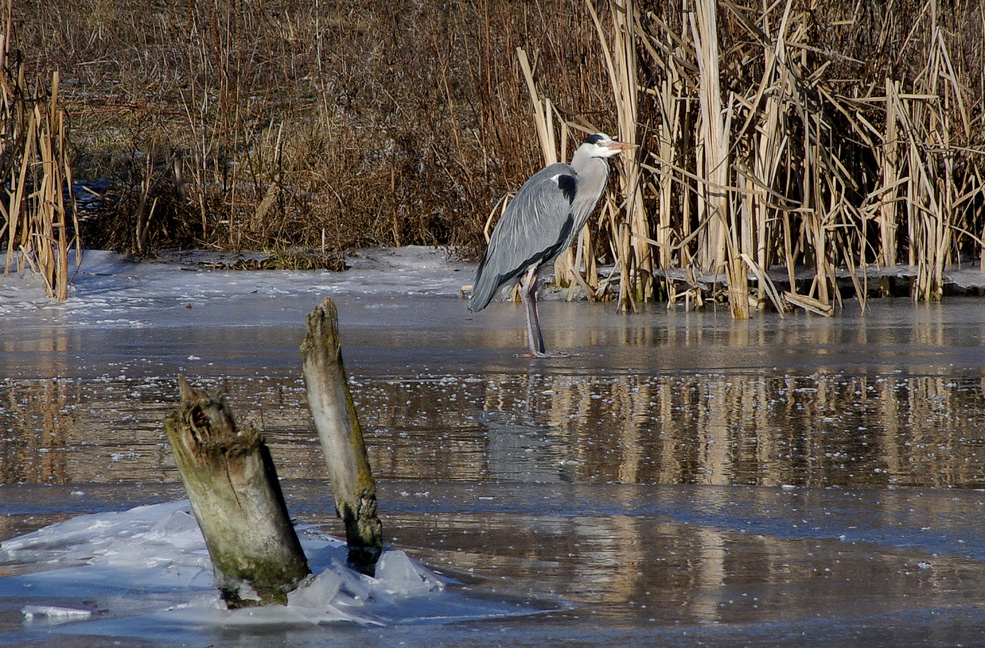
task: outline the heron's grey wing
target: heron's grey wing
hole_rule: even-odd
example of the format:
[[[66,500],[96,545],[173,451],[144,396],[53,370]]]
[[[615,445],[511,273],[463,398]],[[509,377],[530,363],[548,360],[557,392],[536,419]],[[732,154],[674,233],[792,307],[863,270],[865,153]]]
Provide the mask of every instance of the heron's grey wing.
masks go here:
[[[547,263],[560,254],[572,239],[572,230],[575,225],[571,208],[577,189],[576,175],[569,165],[557,163],[539,171],[524,184],[510,203],[494,230],[477,272],[468,309],[475,312],[485,307],[503,286],[514,284],[531,265]]]

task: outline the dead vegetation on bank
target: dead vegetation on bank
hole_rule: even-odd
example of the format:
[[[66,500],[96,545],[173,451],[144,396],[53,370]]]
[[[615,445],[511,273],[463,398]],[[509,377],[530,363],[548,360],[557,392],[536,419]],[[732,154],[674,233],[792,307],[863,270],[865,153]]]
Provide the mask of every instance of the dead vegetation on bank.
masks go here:
[[[0,202],[0,240],[5,257],[3,275],[7,274],[12,266],[21,271],[28,265],[43,279],[48,297],[66,299],[70,277],[69,249],[76,247],[75,261],[81,262],[77,222],[72,197],[72,176],[65,112],[59,103],[59,72],[55,71],[43,81],[27,78],[23,58],[12,47],[9,39],[11,19],[8,10],[5,31],[0,36],[0,69],[4,72],[0,89],[0,178],[3,186]]]
[[[863,269],[914,266],[909,289],[915,300],[941,300],[946,268],[983,263],[985,8],[969,0],[892,0],[858,3],[803,0],[747,5],[728,0],[661,3],[624,0],[509,2],[233,2],[136,4],[129,0],[11,3],[8,39],[15,43],[27,86],[49,90],[20,99],[9,91],[16,56],[4,59],[4,246],[17,249],[10,212],[40,185],[11,185],[16,106],[63,106],[74,148],[65,172],[97,183],[98,207],[87,211],[81,229],[85,244],[145,253],[163,246],[200,246],[218,249],[314,250],[326,260],[353,246],[435,244],[479,251],[485,226],[499,214],[504,198],[547,160],[566,159],[586,131],[602,130],[640,145],[638,156],[620,161],[607,199],[576,251],[559,261],[560,275],[599,299],[616,297],[624,309],[654,298],[697,305],[726,295],[734,317],[748,317],[751,308],[803,308],[830,315],[843,295],[836,271],[854,278],[850,292],[861,298],[891,292],[891,284],[867,279]],[[726,290],[707,289],[707,277],[719,278]],[[56,93],[51,91],[55,71],[62,79]]]

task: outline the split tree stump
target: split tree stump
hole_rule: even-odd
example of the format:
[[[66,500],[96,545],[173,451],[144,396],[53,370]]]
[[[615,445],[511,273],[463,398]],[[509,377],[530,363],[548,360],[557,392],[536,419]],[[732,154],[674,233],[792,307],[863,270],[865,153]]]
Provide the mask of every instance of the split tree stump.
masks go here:
[[[165,428],[195,516],[202,530],[216,574],[216,583],[229,608],[287,603],[287,593],[297,587],[311,572],[291,522],[270,454],[260,433],[251,427],[239,431],[226,401],[195,390],[179,375],[180,408],[165,419]]]
[[[287,603],[287,593],[299,586],[311,573],[287,511],[271,456],[260,433],[251,427],[240,431],[226,402],[195,390],[179,375],[180,408],[165,419],[165,426],[181,477],[210,554],[220,591],[229,608]],[[308,316],[307,334],[300,350],[309,403],[324,453],[338,514],[345,524],[349,564],[370,576],[382,551],[382,526],[376,514],[376,489],[342,361],[336,306],[328,298]]]
[[[355,568],[370,575],[374,574],[376,562],[382,552],[382,526],[377,516],[376,486],[371,471],[357,415],[348,386],[338,334],[337,310],[333,300],[327,298],[307,318],[307,334],[301,346],[302,366],[309,404],[320,439],[332,487],[337,513],[344,522],[348,547],[348,562]]]

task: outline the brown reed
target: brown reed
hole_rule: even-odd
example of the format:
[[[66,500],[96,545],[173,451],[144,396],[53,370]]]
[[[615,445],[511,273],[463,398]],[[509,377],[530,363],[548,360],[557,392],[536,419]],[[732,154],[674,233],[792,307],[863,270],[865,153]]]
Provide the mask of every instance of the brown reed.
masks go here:
[[[945,293],[948,269],[958,264],[982,264],[985,140],[985,57],[982,3],[897,0],[887,4],[795,0],[748,6],[729,0],[658,3],[645,0],[425,3],[395,6],[384,0],[264,4],[226,1],[165,5],[153,14],[134,10],[133,0],[92,0],[58,7],[39,3],[7,8],[22,35],[29,68],[45,77],[62,72],[60,104],[68,107],[77,137],[76,175],[117,180],[104,197],[104,213],[87,228],[93,243],[144,253],[169,244],[283,250],[417,244],[455,245],[466,256],[476,254],[506,195],[545,162],[566,158],[583,133],[602,130],[640,145],[637,156],[621,156],[606,199],[575,250],[558,260],[556,275],[596,299],[616,299],[622,309],[657,298],[699,306],[727,298],[733,317],[749,317],[752,309],[797,307],[830,316],[848,295],[891,294],[911,266],[913,299],[938,301]]]
[[[650,78],[641,111],[640,128],[649,113],[659,117],[658,142],[648,148],[645,206],[660,212],[647,221],[654,232],[638,235],[634,241],[658,248],[659,269],[672,285],[684,278],[674,268],[691,267],[711,280],[725,272],[733,317],[748,317],[747,305],[771,304],[781,312],[791,305],[830,315],[842,296],[836,273],[846,276],[863,307],[868,294],[868,270],[895,267],[902,253],[917,272],[911,291],[914,299],[939,300],[943,296],[946,268],[964,256],[981,257],[983,136],[981,101],[983,51],[954,26],[969,23],[980,37],[981,20],[960,21],[929,2],[927,12],[891,12],[876,18],[862,14],[864,7],[830,6],[825,14],[793,0],[762,10],[743,8],[728,0],[708,2],[697,0],[678,13],[668,7],[640,14],[636,22],[645,57],[636,79]],[[865,28],[877,32],[881,70],[864,68],[873,51],[855,52],[838,38]],[[813,272],[805,293],[797,270],[805,266]],[[900,41],[925,55],[924,64],[900,47]],[[957,12],[976,17],[975,5],[959,3]],[[773,283],[783,277],[789,286],[782,294]],[[962,66],[955,62],[952,49],[961,48]],[[673,189],[667,189],[667,169],[673,171]],[[717,43],[728,41],[730,50],[718,52]],[[769,272],[778,266],[786,269],[786,277]],[[755,287],[749,288],[747,276],[755,277]]]
[[[29,80],[23,60],[13,44],[12,0],[6,4],[6,29],[0,36],[0,181],[4,188],[0,196],[0,239],[5,249],[4,277],[14,265],[19,272],[29,265],[42,279],[48,296],[63,300],[67,298],[71,271],[69,256],[70,247],[76,247],[75,264],[81,263],[81,250],[77,234],[79,226],[75,211],[65,112],[59,104],[59,72],[52,72],[49,85]]]

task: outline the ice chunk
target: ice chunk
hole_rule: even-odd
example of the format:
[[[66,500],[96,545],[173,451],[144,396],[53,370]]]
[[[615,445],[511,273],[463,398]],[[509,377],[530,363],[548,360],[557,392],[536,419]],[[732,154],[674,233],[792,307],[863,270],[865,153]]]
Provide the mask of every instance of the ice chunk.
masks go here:
[[[421,596],[432,592],[441,591],[444,585],[434,574],[422,566],[413,562],[403,551],[390,549],[385,552],[380,558],[376,567],[376,578],[388,593],[398,596]]]
[[[89,618],[92,614],[90,610],[44,605],[27,605],[21,610],[27,621],[32,621],[38,618],[43,618],[49,622],[64,622],[80,620]]]
[[[316,608],[328,606],[339,591],[343,580],[340,574],[332,570],[327,570],[315,577],[306,585],[288,594],[288,605],[297,608]]]

